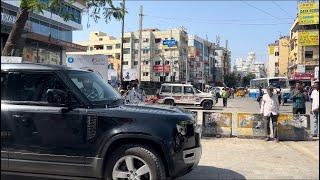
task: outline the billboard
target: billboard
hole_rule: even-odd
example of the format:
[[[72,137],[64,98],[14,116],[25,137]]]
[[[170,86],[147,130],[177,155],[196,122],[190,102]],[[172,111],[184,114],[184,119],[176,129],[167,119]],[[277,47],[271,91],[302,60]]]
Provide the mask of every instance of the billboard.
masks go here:
[[[81,69],[87,70],[91,70],[96,73],[100,76],[106,81],[108,81],[108,69],[107,56],[105,55],[89,55],[71,54],[67,54],[66,59],[66,63],[68,67],[76,68]]]
[[[298,44],[301,46],[318,46],[319,44],[319,31],[300,31],[302,32],[298,32]]]
[[[315,2],[307,2],[305,3],[300,3],[299,6],[298,17],[299,25],[304,25],[319,24],[319,3]]]
[[[163,40],[163,47],[162,45],[163,49],[168,49],[177,48],[177,41],[174,39],[165,39],[167,40]]]
[[[274,55],[274,51],[275,47],[274,45],[269,45],[269,55]]]
[[[123,75],[124,81],[129,81],[138,79],[138,73],[136,69],[124,69],[123,71]]]

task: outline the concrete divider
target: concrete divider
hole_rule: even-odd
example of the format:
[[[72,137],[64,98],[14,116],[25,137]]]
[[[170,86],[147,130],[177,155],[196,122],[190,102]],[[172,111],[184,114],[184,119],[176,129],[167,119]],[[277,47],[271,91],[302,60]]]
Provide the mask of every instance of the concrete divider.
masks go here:
[[[202,128],[202,136],[207,137],[212,137],[219,136],[230,137],[232,134],[232,113],[210,112],[205,111],[204,113],[203,111]]]
[[[280,140],[309,140],[311,131],[310,130],[310,115],[302,115],[284,114],[280,114],[278,118],[278,135]]]
[[[238,113],[237,116],[237,136],[240,137],[254,138],[265,137],[267,133],[266,130],[267,124],[264,122],[263,117],[261,114],[247,113]]]

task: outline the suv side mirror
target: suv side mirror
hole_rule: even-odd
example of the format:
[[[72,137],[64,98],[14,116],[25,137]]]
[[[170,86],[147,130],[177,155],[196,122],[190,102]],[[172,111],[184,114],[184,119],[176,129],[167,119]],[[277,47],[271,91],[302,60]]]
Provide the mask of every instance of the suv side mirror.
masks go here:
[[[69,103],[71,101],[68,101],[68,96],[66,92],[62,90],[58,89],[48,89],[47,92],[47,99],[48,103],[50,103],[60,105],[65,105]]]

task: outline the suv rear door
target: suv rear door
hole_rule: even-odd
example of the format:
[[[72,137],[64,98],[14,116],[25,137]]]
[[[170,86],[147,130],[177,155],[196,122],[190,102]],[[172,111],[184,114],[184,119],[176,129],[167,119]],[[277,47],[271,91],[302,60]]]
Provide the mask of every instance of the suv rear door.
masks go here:
[[[8,82],[3,93],[2,104],[8,109],[7,114],[8,116],[4,119],[7,123],[7,127],[9,131],[13,136],[8,143],[9,159],[9,170],[12,171],[49,174],[71,175],[85,175],[84,158],[84,153],[87,148],[85,139],[86,129],[86,110],[81,108],[77,108],[67,112],[62,112],[64,107],[57,106],[46,102],[46,93],[48,89],[58,89],[65,90],[66,86],[56,74],[52,72],[11,72],[8,76]]]
[[[172,95],[175,100],[176,101],[174,102],[178,104],[183,103],[182,95],[183,95],[182,91],[183,87],[178,85],[174,85],[173,87],[172,85]]]
[[[196,98],[194,90],[192,86],[184,86],[183,89],[183,102],[186,104],[195,104],[195,98]]]

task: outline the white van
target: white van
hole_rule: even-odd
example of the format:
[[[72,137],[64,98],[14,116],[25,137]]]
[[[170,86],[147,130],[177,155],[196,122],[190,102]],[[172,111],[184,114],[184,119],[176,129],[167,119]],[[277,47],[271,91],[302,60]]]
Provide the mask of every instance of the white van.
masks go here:
[[[202,92],[196,89],[190,84],[176,84],[164,83],[163,85],[162,83],[159,93],[159,98],[158,103],[162,104],[173,105],[179,104],[194,105],[198,105],[203,107],[203,109],[212,109],[212,108],[215,104],[215,98],[214,94]]]

